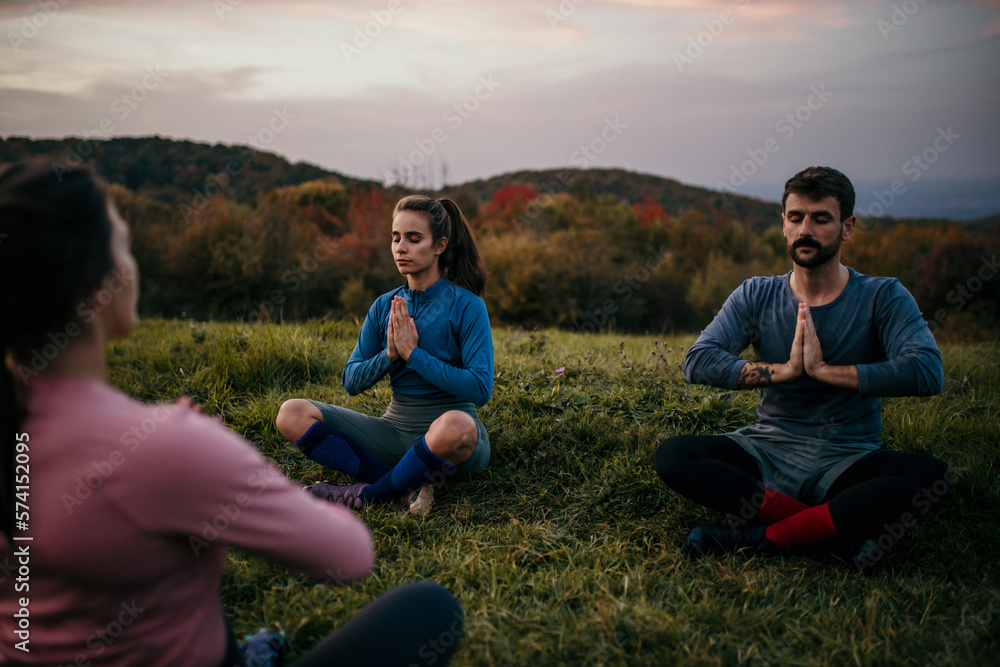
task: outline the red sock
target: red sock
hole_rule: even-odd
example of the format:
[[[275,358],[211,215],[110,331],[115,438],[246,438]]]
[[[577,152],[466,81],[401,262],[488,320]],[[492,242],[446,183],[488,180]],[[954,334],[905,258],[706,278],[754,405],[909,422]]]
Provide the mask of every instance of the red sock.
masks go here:
[[[787,518],[808,508],[809,506],[789,496],[766,487],[764,493],[764,499],[758,511],[756,519],[770,524]]]
[[[806,509],[792,516],[766,527],[765,535],[776,549],[782,549],[802,544],[812,543],[838,537],[839,533],[833,523],[829,510],[828,502],[818,506]]]

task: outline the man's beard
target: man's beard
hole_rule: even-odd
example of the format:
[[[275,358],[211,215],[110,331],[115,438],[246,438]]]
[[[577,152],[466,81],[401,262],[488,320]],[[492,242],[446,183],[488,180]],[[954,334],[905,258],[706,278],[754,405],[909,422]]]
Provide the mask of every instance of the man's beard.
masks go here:
[[[838,236],[837,241],[833,244],[825,246],[812,239],[802,239],[794,243],[790,246],[786,246],[786,250],[791,257],[794,263],[804,268],[814,268],[822,265],[829,261],[836,256],[842,245],[842,239]],[[810,247],[817,250],[812,256],[806,257],[799,256],[796,251],[802,247]]]

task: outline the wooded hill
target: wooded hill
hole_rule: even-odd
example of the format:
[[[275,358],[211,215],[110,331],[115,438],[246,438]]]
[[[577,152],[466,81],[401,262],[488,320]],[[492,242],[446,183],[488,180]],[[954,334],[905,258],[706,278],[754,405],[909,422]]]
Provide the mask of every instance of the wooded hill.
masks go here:
[[[226,174],[231,177],[224,196],[239,203],[254,205],[259,194],[276,188],[321,179],[347,184],[361,181],[302,162],[293,164],[277,154],[241,145],[208,144],[182,140],[174,140],[156,136],[151,137],[92,140],[76,137],[57,139],[33,139],[22,137],[8,137],[0,142],[0,162],[15,161],[29,156],[44,155],[52,158],[56,165],[72,166],[86,160],[106,180],[165,203],[181,203],[204,191],[213,182],[209,175]]]
[[[0,162],[9,162],[36,155],[51,156],[58,164],[71,165],[87,160],[108,181],[166,203],[181,203],[202,192],[214,182],[208,175],[229,173],[232,178],[225,197],[239,203],[255,205],[258,193],[315,180],[324,180],[347,185],[382,186],[379,182],[351,177],[304,162],[291,163],[277,154],[242,145],[208,144],[156,137],[120,138],[94,141],[76,137],[57,139],[37,139],[10,137],[0,141]],[[498,190],[514,186],[528,187],[541,194],[567,193],[582,197],[613,196],[628,202],[657,201],[671,214],[697,209],[740,219],[758,230],[774,224],[775,205],[749,197],[723,193],[684,184],[672,179],[617,169],[566,169],[515,172],[444,188],[440,193],[476,207],[490,201]]]
[[[363,316],[374,297],[402,282],[388,249],[392,206],[410,190],[344,175],[247,146],[212,145],[154,137],[95,140],[76,138],[37,140],[12,136],[0,142],[0,163],[38,154],[50,157],[56,170],[85,161],[114,186],[116,204],[133,227],[134,251],[142,269],[142,309],[145,314],[170,317],[257,319]],[[477,234],[490,275],[486,301],[495,322],[530,327],[558,326],[584,332],[606,329],[640,332],[697,331],[705,326],[731,291],[748,276],[778,274],[789,271],[777,204],[681,184],[675,180],[618,169],[567,169],[510,173],[426,193],[452,197],[467,214]],[[996,337],[1000,326],[1000,287],[994,255],[1000,250],[1000,224],[994,219],[973,224],[950,221],[900,221],[884,218],[863,220],[853,240],[845,246],[845,263],[866,274],[896,276],[911,290],[935,330],[949,336]]]

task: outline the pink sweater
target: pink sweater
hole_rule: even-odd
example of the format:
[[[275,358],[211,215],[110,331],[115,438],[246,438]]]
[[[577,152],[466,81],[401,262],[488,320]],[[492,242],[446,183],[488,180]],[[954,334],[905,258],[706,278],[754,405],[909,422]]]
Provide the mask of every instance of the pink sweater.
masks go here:
[[[83,380],[39,378],[32,383],[28,420],[22,431],[29,436],[30,472],[29,531],[32,541],[0,542],[0,662],[31,665],[184,665],[217,667],[224,655],[226,637],[219,588],[226,548],[233,545],[318,579],[341,583],[369,574],[374,562],[373,546],[368,528],[350,511],[315,499],[285,478],[254,446],[216,422],[185,407],[142,404],[101,383]],[[29,653],[16,649],[20,598],[28,598]],[[17,583],[20,555],[27,544],[28,582]]]

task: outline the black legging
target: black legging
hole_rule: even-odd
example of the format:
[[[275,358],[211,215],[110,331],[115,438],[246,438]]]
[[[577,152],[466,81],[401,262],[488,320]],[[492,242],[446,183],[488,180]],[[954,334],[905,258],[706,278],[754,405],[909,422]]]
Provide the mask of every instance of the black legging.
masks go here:
[[[837,478],[823,500],[829,504],[831,518],[839,534],[846,539],[867,539],[897,525],[908,526],[935,507],[950,487],[946,466],[933,456],[880,449],[868,454],[853,464]],[[736,515],[762,497],[762,475],[756,460],[733,440],[725,436],[677,436],[660,442],[654,457],[655,469],[662,480],[681,495],[712,509]]]
[[[305,655],[293,663],[293,667],[326,667],[332,665],[370,664],[375,665],[447,665],[464,633],[464,621],[461,607],[452,594],[436,583],[424,581],[407,585],[388,591],[366,606]],[[232,637],[222,667],[246,667],[237,649],[235,641]]]

